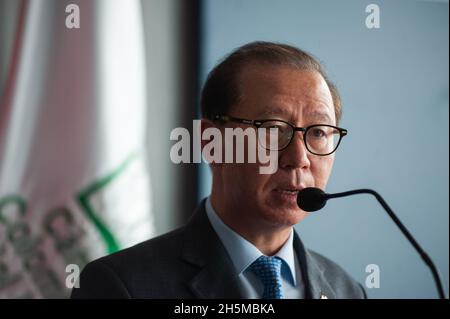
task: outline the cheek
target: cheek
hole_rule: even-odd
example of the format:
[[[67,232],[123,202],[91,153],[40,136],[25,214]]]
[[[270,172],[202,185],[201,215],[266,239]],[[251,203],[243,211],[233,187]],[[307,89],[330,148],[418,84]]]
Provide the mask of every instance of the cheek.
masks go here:
[[[253,163],[248,163],[244,164],[231,164],[227,165],[226,170],[224,175],[227,179],[227,184],[230,185],[230,190],[234,192],[243,193],[250,193],[254,195],[261,192],[265,187],[267,185],[269,180],[272,175],[268,174],[259,174],[259,168],[260,168],[259,164]]]
[[[316,188],[317,187],[324,189],[327,183],[332,170],[333,165],[334,161],[334,156],[329,156],[331,157],[322,157],[318,158],[311,162],[311,170],[313,177]]]

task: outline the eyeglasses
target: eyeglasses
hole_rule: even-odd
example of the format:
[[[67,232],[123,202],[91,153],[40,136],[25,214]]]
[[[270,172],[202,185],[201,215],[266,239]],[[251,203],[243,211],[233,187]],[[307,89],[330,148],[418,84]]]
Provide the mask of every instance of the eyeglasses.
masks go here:
[[[289,123],[282,120],[273,119],[259,120],[250,120],[232,117],[227,115],[215,115],[214,121],[232,122],[251,125],[259,129],[260,128],[269,129],[269,134],[258,135],[258,140],[261,146],[269,150],[276,151],[280,151],[288,147],[292,140],[295,132],[298,131],[303,132],[303,140],[307,150],[314,155],[325,156],[329,155],[336,151],[343,137],[348,134],[346,129],[330,125],[322,124],[311,125],[304,128],[300,127],[296,127]],[[278,146],[276,149],[272,149],[269,142],[269,137],[272,132],[277,134],[278,140]]]

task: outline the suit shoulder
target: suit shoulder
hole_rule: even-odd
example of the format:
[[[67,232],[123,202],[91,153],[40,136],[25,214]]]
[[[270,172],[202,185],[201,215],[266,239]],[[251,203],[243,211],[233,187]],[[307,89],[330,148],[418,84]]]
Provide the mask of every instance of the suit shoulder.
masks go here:
[[[72,298],[123,298],[150,297],[165,296],[163,289],[166,288],[170,290],[170,280],[176,281],[178,276],[183,276],[184,270],[178,257],[182,248],[184,234],[184,227],[178,229],[109,255],[102,257],[91,262],[86,265],[80,275],[80,288],[73,291]]]
[[[159,261],[161,261],[166,258],[170,258],[175,255],[182,248],[184,227],[182,227],[170,232],[153,238],[130,247],[111,254],[98,259],[101,262],[108,265],[113,268],[119,267],[123,264],[131,268],[134,264],[141,264],[152,259],[157,257]]]
[[[126,285],[114,271],[107,265],[98,260],[96,260],[86,265],[81,274],[79,280],[79,286],[74,287],[71,294],[71,299],[112,298],[130,298],[130,294]]]
[[[121,250],[106,256],[97,259],[88,264],[85,268],[86,268],[93,263],[101,263],[107,266],[113,271],[122,276],[126,273],[130,273],[144,271],[144,269],[150,270],[158,264],[165,263],[177,256],[182,248],[183,238],[183,227],[156,237],[127,248]]]

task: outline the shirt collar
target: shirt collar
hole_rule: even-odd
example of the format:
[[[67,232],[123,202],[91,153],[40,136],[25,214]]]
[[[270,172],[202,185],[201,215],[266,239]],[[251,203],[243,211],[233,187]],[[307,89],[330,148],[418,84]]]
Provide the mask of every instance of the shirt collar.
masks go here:
[[[206,200],[205,207],[207,215],[214,229],[221,240],[231,259],[236,271],[237,275],[241,274],[257,259],[262,255],[263,255],[259,249],[225,224],[217,214],[212,206],[210,198],[209,196]],[[295,286],[296,284],[294,251],[293,248],[293,230],[292,228],[288,239],[278,252],[274,255],[282,259],[287,266],[287,268],[282,266],[282,276],[292,281]]]

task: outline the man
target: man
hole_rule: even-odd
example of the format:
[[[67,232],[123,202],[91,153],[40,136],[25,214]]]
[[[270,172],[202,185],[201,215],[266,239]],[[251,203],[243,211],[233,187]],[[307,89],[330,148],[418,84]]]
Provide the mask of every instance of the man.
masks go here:
[[[117,298],[365,298],[364,289],[332,261],[314,252],[305,249],[293,227],[308,215],[298,207],[296,200],[298,192],[305,187],[325,188],[332,169],[335,151],[346,131],[337,127],[341,114],[341,103],[337,90],[326,76],[320,64],[311,55],[291,46],[265,42],[254,42],[237,49],[211,71],[202,93],[202,131],[215,126],[222,131],[226,128],[276,128],[278,144],[275,151],[268,145],[264,146],[277,152],[278,168],[274,174],[261,174],[259,170],[261,163],[232,163],[210,162],[213,178],[211,195],[200,204],[190,221],[185,227],[88,264],[81,274],[80,288],[73,290],[72,298],[112,297]],[[204,148],[208,141],[202,141]]]

